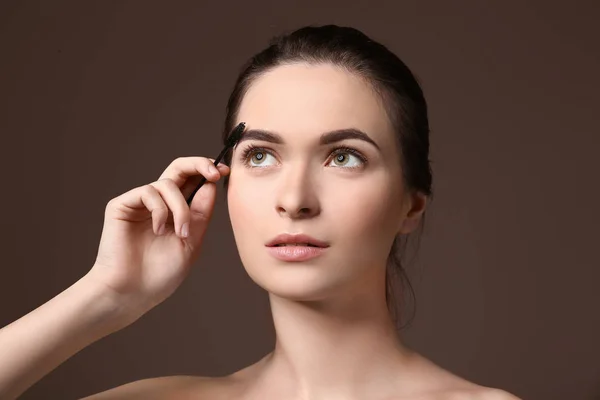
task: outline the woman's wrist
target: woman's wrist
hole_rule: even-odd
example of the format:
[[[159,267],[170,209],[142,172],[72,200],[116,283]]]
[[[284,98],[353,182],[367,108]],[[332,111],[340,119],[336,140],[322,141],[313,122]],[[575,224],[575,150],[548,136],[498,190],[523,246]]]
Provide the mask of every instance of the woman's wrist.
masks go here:
[[[82,309],[80,310],[81,322],[87,326],[88,334],[99,338],[115,332],[124,328],[132,323],[140,317],[143,313],[141,305],[131,299],[126,299],[102,283],[102,281],[97,279],[90,273],[88,273],[68,289],[74,298],[81,302]]]

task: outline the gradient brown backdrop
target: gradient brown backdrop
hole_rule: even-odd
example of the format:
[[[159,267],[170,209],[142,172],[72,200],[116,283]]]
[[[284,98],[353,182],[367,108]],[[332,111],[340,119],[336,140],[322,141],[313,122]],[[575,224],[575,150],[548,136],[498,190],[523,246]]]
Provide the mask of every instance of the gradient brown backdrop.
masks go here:
[[[226,101],[241,64],[275,34],[307,24],[331,23],[355,26],[396,52],[420,78],[430,106],[432,153],[436,197],[431,208],[417,261],[410,267],[418,299],[416,320],[405,334],[406,342],[447,369],[482,384],[504,388],[526,399],[600,399],[600,311],[598,239],[598,180],[600,35],[598,1],[439,1],[360,2],[356,1],[242,2],[72,1],[4,1],[0,3],[0,130],[2,137],[2,268],[0,274],[0,326],[6,325],[58,294],[88,271],[96,256],[106,202],[127,190],[154,181],[176,156],[216,156],[221,149],[220,134]],[[72,399],[142,378],[178,374],[225,375],[256,361],[272,348],[274,338],[266,294],[247,277],[235,248],[222,189],[203,252],[190,277],[173,296],[131,326],[84,349],[29,390],[23,399]]]

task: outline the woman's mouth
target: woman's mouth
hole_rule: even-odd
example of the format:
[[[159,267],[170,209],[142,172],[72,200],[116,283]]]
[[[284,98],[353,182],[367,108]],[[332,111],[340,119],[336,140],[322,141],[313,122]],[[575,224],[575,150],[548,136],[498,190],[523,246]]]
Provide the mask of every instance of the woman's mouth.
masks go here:
[[[319,247],[301,243],[299,244],[282,244],[269,247],[266,247],[268,252],[274,257],[280,260],[290,262],[297,262],[306,261],[317,257],[323,254],[329,248],[323,247]]]
[[[315,247],[319,247],[314,245],[305,243],[294,243],[290,244],[278,244],[273,247],[293,246],[302,246]]]
[[[326,251],[330,244],[327,242],[302,233],[291,234],[287,233],[283,233],[275,237],[265,244],[269,253],[274,257],[280,260],[290,262],[298,262],[310,260],[321,255]]]

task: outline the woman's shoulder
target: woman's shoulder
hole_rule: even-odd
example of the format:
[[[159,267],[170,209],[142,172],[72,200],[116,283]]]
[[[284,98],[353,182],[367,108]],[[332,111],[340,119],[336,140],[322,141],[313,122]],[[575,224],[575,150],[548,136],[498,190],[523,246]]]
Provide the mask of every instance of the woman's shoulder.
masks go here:
[[[501,389],[480,385],[453,374],[448,373],[449,379],[434,391],[433,396],[426,397],[422,400],[428,399],[435,400],[522,400],[513,394]],[[439,381],[445,381],[442,377]]]
[[[487,387],[463,380],[459,378],[460,382],[443,384],[436,387],[429,385],[429,388],[415,391],[420,394],[409,396],[411,400],[523,400],[508,392],[498,388]],[[404,395],[402,399],[407,398]]]
[[[156,399],[175,398],[184,400],[188,398],[192,399],[213,399],[217,400],[226,398],[226,392],[234,383],[227,377],[212,377],[179,375],[180,376],[169,376],[149,378],[139,380],[131,382],[82,398],[81,400],[97,400]]]
[[[522,400],[507,391],[496,388],[482,387],[481,386],[476,389],[470,390],[463,390],[451,391],[442,396],[438,396],[440,400]]]
[[[514,395],[502,389],[484,386],[470,381],[443,368],[431,360],[417,353],[413,353],[413,370],[418,371],[418,373],[412,376],[411,380],[414,384],[413,390],[417,393],[423,393],[420,395],[415,395],[413,400],[522,400]]]
[[[194,399],[199,400],[206,399],[217,400],[234,398],[234,389],[238,382],[230,377],[173,376],[149,378],[131,382],[84,398],[81,400],[109,400],[142,399],[147,400],[173,398],[180,400]],[[474,385],[468,388],[451,389],[416,397],[413,400],[522,400],[506,391],[499,389]]]

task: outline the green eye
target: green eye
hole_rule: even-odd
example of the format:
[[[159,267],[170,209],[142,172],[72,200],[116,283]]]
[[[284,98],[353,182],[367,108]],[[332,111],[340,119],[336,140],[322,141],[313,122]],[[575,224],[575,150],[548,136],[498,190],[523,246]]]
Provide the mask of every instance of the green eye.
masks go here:
[[[250,145],[243,152],[240,158],[244,165],[250,168],[259,167],[257,166],[265,164],[265,159],[269,156],[273,156],[267,149]]]
[[[335,161],[340,163],[341,164],[344,160],[345,157],[347,162],[347,156],[342,154],[338,154],[334,159]]]
[[[358,168],[362,167],[367,161],[365,157],[361,153],[354,149],[346,147],[335,149],[334,153],[334,157],[332,160],[336,165],[351,169]],[[352,156],[357,159],[359,165],[354,165],[346,167],[351,161]]]
[[[348,147],[338,147],[333,150],[330,156],[334,156],[329,164],[330,166],[332,161],[334,166],[342,167],[346,169],[355,169],[362,168],[367,163],[367,159],[356,149]],[[245,149],[244,149],[240,157],[243,164],[250,168],[255,168],[269,165],[265,161],[268,156],[274,157],[270,150],[266,149],[266,148],[250,145]],[[352,161],[353,158],[357,160],[353,164]]]
[[[253,160],[257,160],[258,164],[259,163],[264,159],[264,156],[262,152],[256,152],[252,155],[251,159]]]

